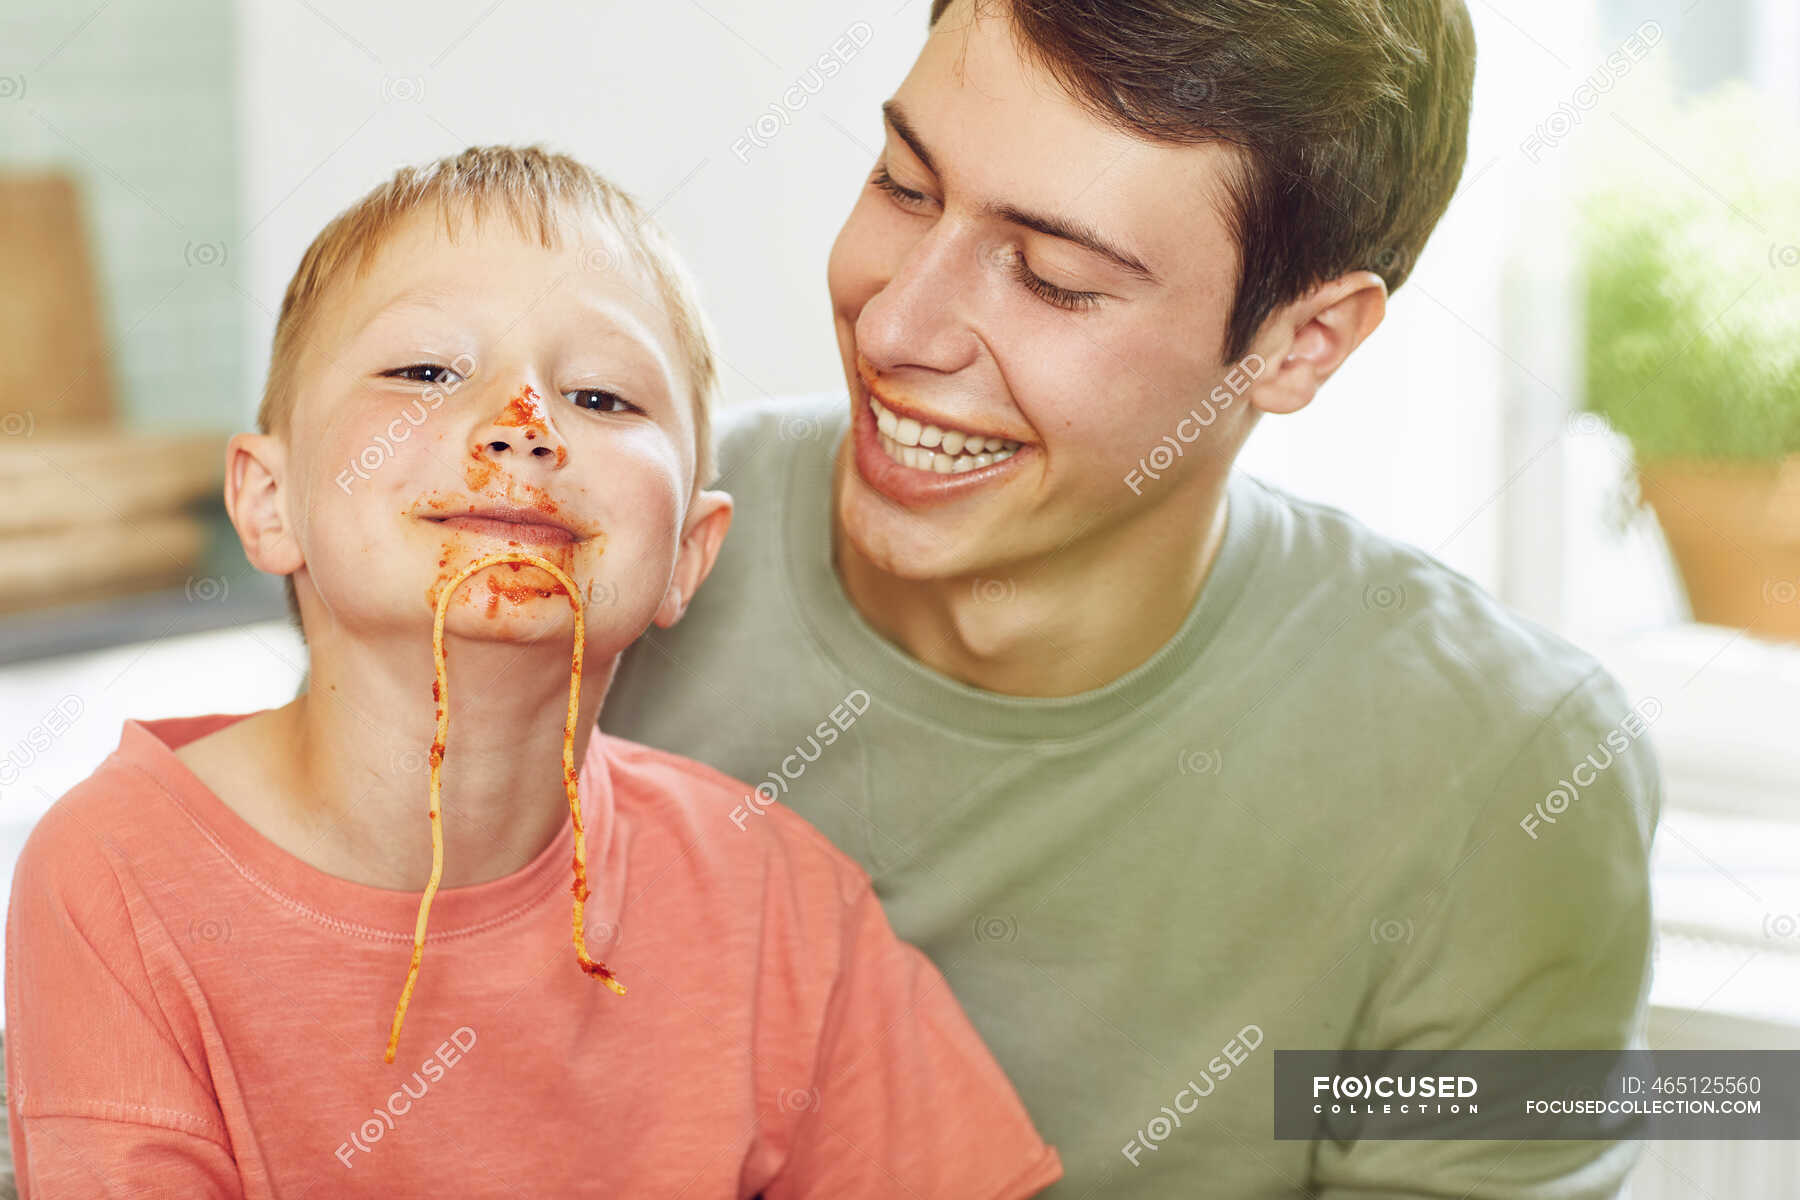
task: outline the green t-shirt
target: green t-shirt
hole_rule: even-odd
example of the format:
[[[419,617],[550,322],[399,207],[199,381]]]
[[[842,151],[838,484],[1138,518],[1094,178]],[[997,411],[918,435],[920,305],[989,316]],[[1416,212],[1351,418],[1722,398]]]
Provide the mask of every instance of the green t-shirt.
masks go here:
[[[1343,514],[1233,473],[1225,542],[1182,628],[1151,659],[1105,687],[1065,698],[1015,698],[974,689],[927,668],[875,632],[847,601],[831,562],[831,470],[848,407],[840,396],[734,410],[720,422],[721,487],[735,495],[737,515],[716,568],[674,631],[654,631],[626,655],[602,713],[606,730],[702,760],[746,782],[745,800],[718,820],[754,822],[772,798],[796,810],[869,870],[895,929],[937,963],[1067,1167],[1052,1197],[1456,1197],[1540,1200],[1614,1196],[1637,1155],[1632,1143],[1272,1140],[1272,1072],[1275,1049],[1594,1048],[1642,1046],[1652,939],[1647,861],[1661,794],[1640,713],[1591,657],[1503,607],[1462,575]]]

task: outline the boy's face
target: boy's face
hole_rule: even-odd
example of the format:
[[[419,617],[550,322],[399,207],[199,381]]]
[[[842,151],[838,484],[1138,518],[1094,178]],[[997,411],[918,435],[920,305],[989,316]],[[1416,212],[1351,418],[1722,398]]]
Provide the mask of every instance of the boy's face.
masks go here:
[[[1160,482],[1128,487],[1133,468],[1218,388],[1229,370],[1221,350],[1237,277],[1236,242],[1220,215],[1230,156],[1219,145],[1153,146],[1098,120],[1020,52],[1006,17],[970,18],[968,4],[957,4],[942,17],[889,109],[884,153],[834,245],[828,274],[839,344],[851,393],[855,469],[847,472],[838,501],[840,526],[864,554],[892,573],[915,578],[940,577],[1050,555],[1079,538],[1114,536],[1121,523],[1153,506],[1188,502],[1181,481],[1217,476],[1248,434],[1247,401],[1239,400],[1191,438],[1194,422],[1182,428],[1183,455]],[[1021,447],[1010,457],[989,466],[895,461],[870,400],[904,417]]]
[[[304,565],[298,587],[314,591],[329,624],[369,636],[412,635],[430,622],[441,590],[465,566],[497,550],[522,549],[555,563],[575,581],[587,606],[589,642],[620,650],[663,610],[679,553],[695,468],[695,416],[672,329],[652,283],[633,272],[611,236],[598,227],[565,229],[562,248],[549,250],[520,236],[503,216],[463,223],[453,243],[433,213],[420,213],[394,232],[365,276],[333,285],[310,329],[298,372],[281,499]],[[568,600],[542,568],[499,566],[482,571],[457,589],[446,627],[461,636],[527,640],[572,628]]]

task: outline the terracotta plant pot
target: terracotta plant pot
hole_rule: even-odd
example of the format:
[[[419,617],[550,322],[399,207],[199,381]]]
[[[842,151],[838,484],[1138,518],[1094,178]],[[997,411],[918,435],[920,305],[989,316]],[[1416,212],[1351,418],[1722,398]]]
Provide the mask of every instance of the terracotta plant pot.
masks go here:
[[[1638,474],[1641,493],[1657,516],[1682,576],[1695,620],[1705,623],[1747,629],[1760,636],[1800,642],[1800,454],[1765,465],[1669,460],[1641,464]]]

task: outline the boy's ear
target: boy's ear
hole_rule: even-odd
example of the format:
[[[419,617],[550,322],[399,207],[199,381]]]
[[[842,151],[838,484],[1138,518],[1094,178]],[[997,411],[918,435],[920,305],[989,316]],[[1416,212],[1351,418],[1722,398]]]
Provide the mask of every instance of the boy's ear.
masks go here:
[[[732,520],[733,502],[729,494],[722,491],[700,491],[690,508],[672,581],[653,620],[658,627],[670,628],[679,621],[700,585],[711,571]]]
[[[274,435],[241,433],[232,436],[227,446],[224,497],[225,507],[249,561],[261,572],[287,577],[305,565],[295,529],[288,520],[282,492],[285,473],[285,443]]]
[[[1372,271],[1355,271],[1324,284],[1274,313],[1264,325],[1264,334],[1255,350],[1266,362],[1266,371],[1248,393],[1252,406],[1270,415],[1299,412],[1311,402],[1320,387],[1383,320],[1388,293],[1384,279]]]

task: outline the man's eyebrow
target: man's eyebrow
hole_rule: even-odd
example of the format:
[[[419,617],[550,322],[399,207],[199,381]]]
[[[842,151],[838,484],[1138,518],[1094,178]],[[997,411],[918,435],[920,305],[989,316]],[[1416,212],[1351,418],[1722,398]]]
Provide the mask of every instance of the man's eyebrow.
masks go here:
[[[982,214],[1078,245],[1107,259],[1130,274],[1149,282],[1157,282],[1157,276],[1138,257],[1108,241],[1090,226],[1070,219],[1031,212],[1011,204],[989,202],[981,207]],[[882,106],[882,112],[890,128],[933,175],[939,173],[923,141],[896,100],[889,99]]]
[[[932,158],[921,139],[896,100],[891,99],[883,103],[882,108],[883,115],[893,132],[902,140],[925,167],[935,175],[938,173]]]
[[[1157,277],[1138,257],[1110,243],[1089,226],[1069,219],[1026,211],[1013,205],[990,202],[981,206],[983,214],[1079,245],[1107,259],[1125,271],[1148,282],[1157,282]]]

